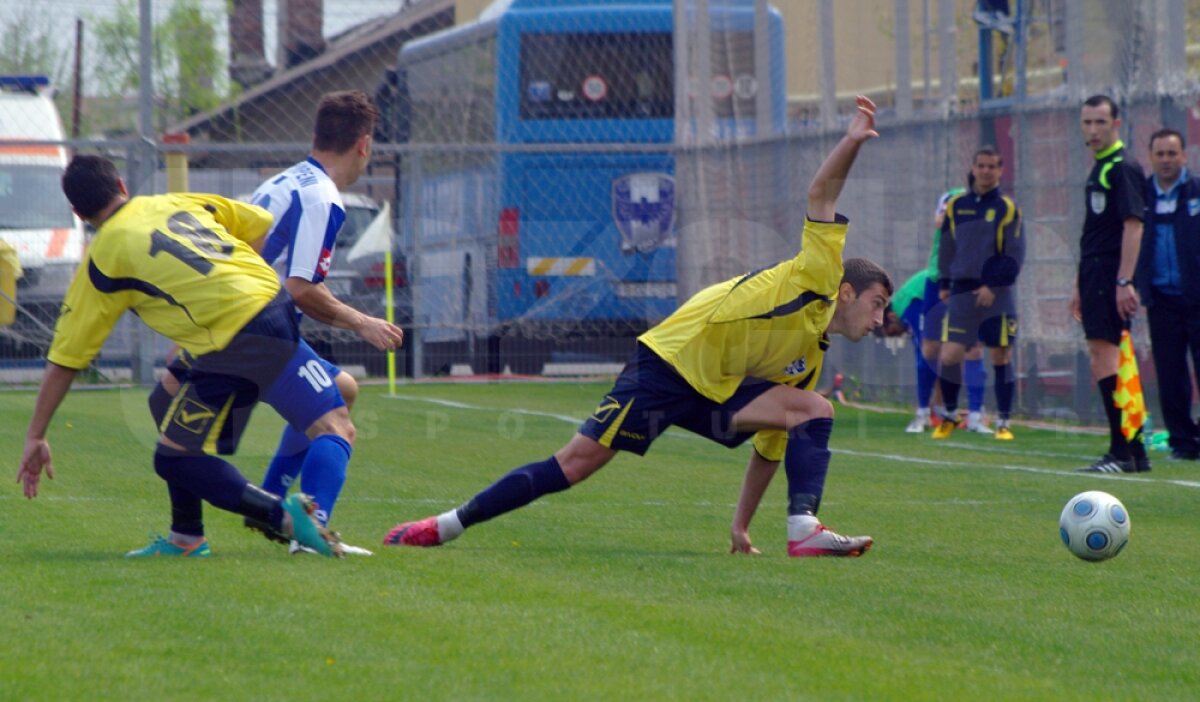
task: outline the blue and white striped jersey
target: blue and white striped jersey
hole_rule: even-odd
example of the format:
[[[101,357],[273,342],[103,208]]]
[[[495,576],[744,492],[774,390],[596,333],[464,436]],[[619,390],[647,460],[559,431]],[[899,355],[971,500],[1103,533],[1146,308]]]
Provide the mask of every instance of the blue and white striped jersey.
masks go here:
[[[251,202],[271,212],[275,220],[261,254],[284,278],[295,277],[314,283],[323,282],[330,269],[337,235],[346,217],[341,196],[336,186],[319,162],[310,157],[263,183],[253,194]]]

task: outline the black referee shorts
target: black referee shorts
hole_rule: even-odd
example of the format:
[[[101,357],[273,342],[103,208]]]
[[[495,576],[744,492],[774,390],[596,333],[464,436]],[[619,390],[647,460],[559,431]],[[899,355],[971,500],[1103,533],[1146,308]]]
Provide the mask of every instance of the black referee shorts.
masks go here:
[[[1103,340],[1115,344],[1119,344],[1122,331],[1129,328],[1129,322],[1121,318],[1116,303],[1116,281],[1119,268],[1119,257],[1108,256],[1104,257],[1087,257],[1082,259],[1079,266],[1078,287],[1083,326],[1086,340]]]

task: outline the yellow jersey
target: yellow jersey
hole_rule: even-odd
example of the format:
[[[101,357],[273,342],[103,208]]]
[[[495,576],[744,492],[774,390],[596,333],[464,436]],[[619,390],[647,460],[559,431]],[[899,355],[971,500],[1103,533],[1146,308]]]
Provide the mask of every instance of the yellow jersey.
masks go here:
[[[101,225],[70,285],[59,316],[48,360],[62,367],[84,369],[91,362],[125,309],[132,309],[145,324],[194,355],[221,350],[281,289],[276,273],[249,244],[266,234],[272,222],[271,214],[260,208],[214,195],[172,194],[131,198]]]
[[[713,285],[697,293],[665,320],[638,338],[684,377],[697,392],[718,403],[730,398],[745,378],[752,377],[809,389],[815,386],[828,344],[827,331],[836,307],[837,293],[844,272],[842,258],[848,221],[839,215],[834,223],[806,221],[801,252],[790,260]],[[780,460],[787,440],[783,431],[765,431],[755,436],[755,446],[766,459]]]

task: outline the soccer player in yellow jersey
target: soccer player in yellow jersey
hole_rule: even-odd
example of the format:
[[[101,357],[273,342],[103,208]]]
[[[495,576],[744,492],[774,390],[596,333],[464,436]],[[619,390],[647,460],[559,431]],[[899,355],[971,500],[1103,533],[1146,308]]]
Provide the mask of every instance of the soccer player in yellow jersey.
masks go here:
[[[259,489],[230,464],[213,454],[233,454],[254,406],[263,399],[294,425],[308,428],[309,437],[335,436],[348,447],[355,430],[336,386],[323,371],[318,356],[300,339],[290,297],[282,290],[276,274],[255,249],[271,224],[271,215],[263,209],[211,195],[176,194],[131,198],[114,165],[100,156],[79,155],[72,159],[63,176],[63,190],[78,215],[98,230],[71,283],[59,317],[17,475],[27,498],[37,497],[41,473],[55,477],[47,431],[77,372],[88,366],[124,311],[133,310],[147,325],[180,346],[187,362],[178,394],[161,404],[150,403],[161,433],[154,456],[155,471],[167,482],[172,511],[171,534],[127,555],[207,557],[211,552],[203,530],[202,500],[226,510],[260,519],[324,555],[339,555],[340,543],[311,516],[314,506],[301,494],[284,499]],[[309,460],[337,460],[338,456],[310,455]]]
[[[436,546],[459,536],[464,529],[530,503],[543,495],[565,490],[598,471],[621,450],[642,454],[672,424],[733,448],[753,437],[753,448],[732,527],[732,552],[755,552],[748,534],[750,521],[781,460],[785,466],[789,492],[788,549],[791,556],[859,556],[873,544],[870,536],[844,537],[826,529],[816,517],[829,463],[833,410],[829,401],[813,390],[831,333],[856,341],[880,326],[893,289],[884,269],[862,258],[842,262],[847,222],[834,207],[861,144],[874,137],[874,103],[862,96],[847,132],[818,169],[808,190],[808,217],[803,236],[803,250],[794,258],[701,290],[664,321],[641,336],[635,354],[611,390],[573,438],[550,458],[513,470],[460,507],[440,515],[395,526],[384,540],[391,545]]]

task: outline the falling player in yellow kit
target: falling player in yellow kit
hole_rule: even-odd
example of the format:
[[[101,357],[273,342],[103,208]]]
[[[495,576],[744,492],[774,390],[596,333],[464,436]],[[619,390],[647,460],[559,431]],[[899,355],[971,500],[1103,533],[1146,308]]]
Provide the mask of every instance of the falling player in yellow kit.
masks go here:
[[[76,213],[96,229],[96,235],[67,292],[55,330],[17,476],[27,498],[37,497],[42,471],[54,478],[50,445],[45,435],[78,370],[86,369],[123,313],[132,309],[146,325],[179,345],[186,360],[176,397],[152,396],[150,404],[160,432],[154,456],[155,472],[167,482],[171,506],[171,534],[129,554],[133,557],[154,556],[205,557],[211,552],[203,531],[202,502],[260,520],[324,555],[340,555],[340,542],[311,516],[313,509],[306,496],[294,495],[286,499],[261,490],[218,455],[234,452],[254,406],[261,400],[274,407],[288,422],[308,429],[310,437],[336,436],[346,444],[346,461],[354,429],[340,393],[332,381],[319,374],[319,359],[300,337],[290,297],[283,290],[274,271],[255,250],[273,220],[266,210],[213,195],[177,194],[131,197],[112,162],[98,156],[76,155],[63,174],[63,190]],[[339,456],[311,456],[312,461],[339,461]]]
[[[443,514],[397,525],[384,540],[391,545],[436,546],[459,536],[464,529],[530,503],[543,495],[565,490],[605,466],[619,450],[643,454],[660,434],[673,424],[733,448],[753,437],[753,447],[732,530],[732,551],[754,552],[748,533],[749,522],[782,459],[788,483],[788,549],[791,556],[859,556],[873,544],[870,536],[844,537],[825,528],[816,517],[830,458],[828,447],[834,414],[830,402],[813,390],[832,333],[857,341],[881,325],[893,286],[885,270],[865,259],[842,260],[848,220],[836,213],[836,201],[861,145],[875,136],[873,102],[860,95],[855,116],[846,133],[819,168],[808,190],[808,216],[803,235],[803,249],[794,259],[705,288],[640,338],[635,354],[595,411],[568,443],[550,458],[513,470],[460,507]]]

